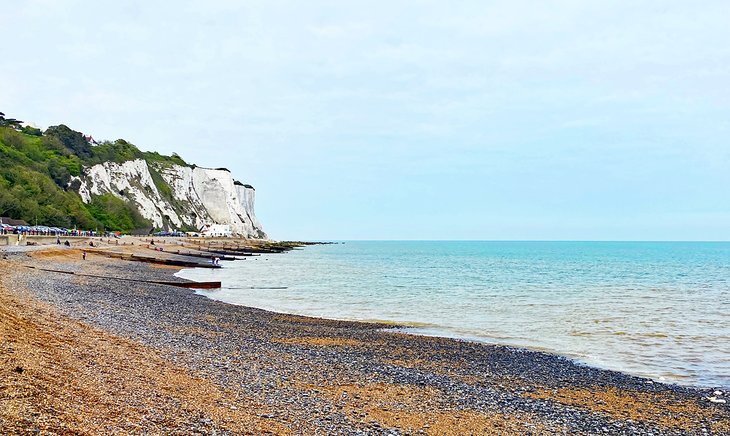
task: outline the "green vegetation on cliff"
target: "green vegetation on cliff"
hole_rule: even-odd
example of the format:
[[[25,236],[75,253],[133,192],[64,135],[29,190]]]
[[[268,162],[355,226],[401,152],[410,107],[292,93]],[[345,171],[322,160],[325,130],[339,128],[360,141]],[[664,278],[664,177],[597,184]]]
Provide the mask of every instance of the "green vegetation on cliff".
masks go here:
[[[133,203],[109,194],[94,196],[89,204],[84,204],[78,192],[81,185],[80,181],[72,178],[82,175],[83,168],[109,161],[120,163],[131,159],[142,159],[160,164],[188,165],[176,154],[170,157],[153,152],[142,152],[134,145],[122,139],[95,144],[88,138],[64,125],[53,126],[42,132],[36,128],[25,126],[19,121],[0,114],[0,215],[23,220],[29,223],[68,228],[74,227],[114,231],[126,231],[152,225],[140,215]],[[163,195],[170,190],[158,174],[153,173],[153,179]]]

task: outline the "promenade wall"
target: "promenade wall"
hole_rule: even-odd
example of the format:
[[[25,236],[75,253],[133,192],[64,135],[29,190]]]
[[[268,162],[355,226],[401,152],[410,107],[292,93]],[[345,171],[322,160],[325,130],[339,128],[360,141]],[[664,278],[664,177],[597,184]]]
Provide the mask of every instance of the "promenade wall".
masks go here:
[[[25,235],[10,234],[0,235],[0,246],[17,245],[25,245],[29,242],[40,245],[56,244],[57,240],[56,236]],[[78,242],[88,241],[89,237],[83,236],[59,236],[62,243],[67,240],[72,244]]]

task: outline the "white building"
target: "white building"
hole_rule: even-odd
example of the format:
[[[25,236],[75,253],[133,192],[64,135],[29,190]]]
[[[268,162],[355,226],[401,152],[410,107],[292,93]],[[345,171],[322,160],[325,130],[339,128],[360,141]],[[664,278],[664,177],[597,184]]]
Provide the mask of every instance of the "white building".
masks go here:
[[[232,236],[231,226],[226,224],[207,224],[200,228],[200,235],[203,237],[228,237]]]

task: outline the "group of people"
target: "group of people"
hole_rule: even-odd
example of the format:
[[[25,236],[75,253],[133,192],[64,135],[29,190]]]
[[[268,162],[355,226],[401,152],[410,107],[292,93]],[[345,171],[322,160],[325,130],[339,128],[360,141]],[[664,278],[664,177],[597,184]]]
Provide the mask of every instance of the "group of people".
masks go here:
[[[60,237],[57,236],[56,244],[58,245],[62,245]],[[70,242],[67,240],[62,244],[68,247],[69,245],[70,247]]]

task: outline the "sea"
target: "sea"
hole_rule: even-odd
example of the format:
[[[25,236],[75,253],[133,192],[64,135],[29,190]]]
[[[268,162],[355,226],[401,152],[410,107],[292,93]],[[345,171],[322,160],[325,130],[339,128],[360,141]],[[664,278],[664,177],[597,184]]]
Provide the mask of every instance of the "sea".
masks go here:
[[[564,355],[580,363],[651,378],[658,381],[704,387],[730,387],[730,242],[564,242],[450,241],[345,241],[334,244],[310,246],[283,254],[262,255],[224,264],[223,269],[186,269],[177,275],[194,280],[221,280],[223,289],[198,292],[212,299],[279,312],[345,320],[380,321],[405,325],[407,332],[441,336],[534,349]]]

